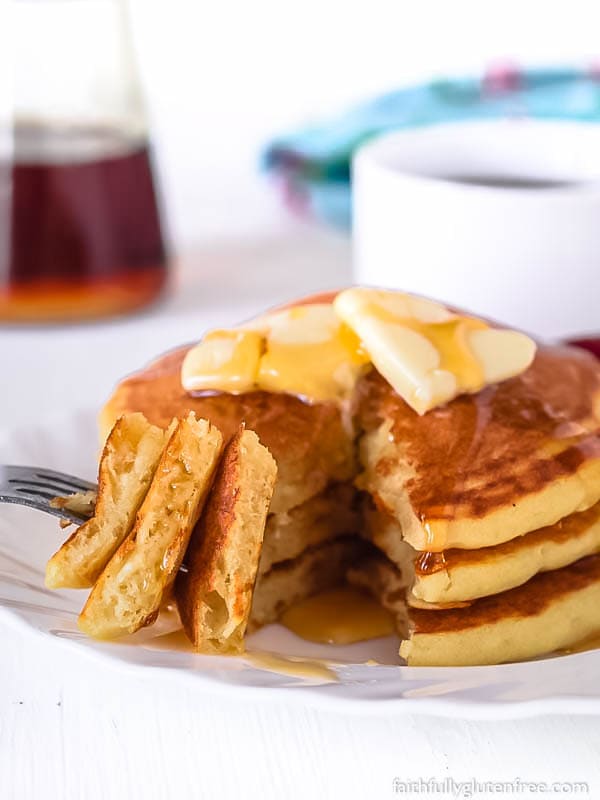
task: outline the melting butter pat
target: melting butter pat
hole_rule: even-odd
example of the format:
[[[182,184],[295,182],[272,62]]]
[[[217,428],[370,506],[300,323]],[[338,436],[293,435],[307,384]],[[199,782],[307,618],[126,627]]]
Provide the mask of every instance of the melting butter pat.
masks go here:
[[[528,368],[535,355],[535,344],[529,337],[516,331],[492,328],[481,320],[453,313],[441,304],[400,292],[353,287],[338,294],[334,301],[335,312],[359,337],[373,364],[394,389],[417,413],[421,414],[462,394],[478,392],[487,385],[518,375]]]
[[[351,392],[360,373],[369,362],[357,336],[336,315],[330,304],[314,304],[294,307],[262,316],[237,329],[212,331],[205,336],[200,343],[188,352],[182,366],[182,385],[187,392],[220,391],[232,393],[241,393],[259,389],[267,391],[294,394],[313,402],[341,401]]]
[[[359,338],[339,320],[330,304],[314,304],[295,307],[275,313],[266,318],[267,331],[265,352],[260,361],[258,373],[258,384],[263,390],[294,394],[316,402],[341,400],[352,391],[360,372],[369,360],[361,347]]]
[[[265,346],[265,340],[261,331],[242,329],[215,330],[206,334],[199,344],[189,350],[183,362],[181,376],[183,388],[190,392],[217,391],[236,393],[242,393],[256,389],[260,358]]]

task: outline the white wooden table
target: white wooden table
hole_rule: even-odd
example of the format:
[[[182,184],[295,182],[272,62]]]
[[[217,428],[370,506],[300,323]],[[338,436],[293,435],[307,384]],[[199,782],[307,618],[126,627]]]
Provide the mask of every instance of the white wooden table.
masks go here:
[[[516,721],[468,721],[411,716],[363,716],[287,706],[284,701],[264,703],[220,696],[176,685],[167,678],[121,672],[40,637],[1,626],[0,636],[0,800],[79,800],[193,798],[385,798],[395,796],[393,781],[442,780],[588,782],[590,798],[600,798],[600,720],[592,717],[547,717]],[[349,281],[350,257],[348,242],[330,233],[293,227],[259,239],[218,244],[199,250],[180,267],[178,290],[170,300],[144,315],[112,323],[76,327],[0,330],[0,425],[12,426],[76,407],[98,408],[117,379],[168,347],[197,338],[205,327],[234,322],[290,296],[343,284]],[[451,791],[428,793],[423,785],[421,792],[405,792],[403,796],[452,797]],[[540,793],[503,791],[503,796],[530,797]]]

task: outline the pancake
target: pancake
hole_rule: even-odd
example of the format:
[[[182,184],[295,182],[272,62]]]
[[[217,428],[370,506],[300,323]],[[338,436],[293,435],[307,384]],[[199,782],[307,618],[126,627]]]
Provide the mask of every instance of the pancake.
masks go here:
[[[440,554],[422,553],[415,565],[415,580],[412,590],[413,596],[423,601],[437,603],[448,603],[471,600],[476,598],[499,593],[523,584],[537,573],[555,570],[568,565],[586,556],[600,552],[600,502],[590,509],[572,515],[551,526],[529,533],[498,546],[476,550],[463,550],[451,549]]]
[[[190,413],[189,417],[179,420],[164,449],[147,493],[137,515],[134,527],[116,551],[98,578],[79,617],[79,628],[91,637],[107,639],[131,633],[155,621],[164,596],[170,589],[180,567],[194,526],[200,514],[211,485],[214,472],[221,453],[222,434],[206,420],[198,420]]]
[[[324,491],[289,511],[270,515],[268,519],[262,547],[259,569],[261,573],[267,572],[274,564],[296,558],[306,549],[342,535],[356,533],[360,526],[360,516],[354,501],[355,492],[349,484],[333,484]]]
[[[276,622],[283,613],[294,604],[310,596],[342,584],[348,567],[364,549],[365,545],[358,537],[341,537],[307,549],[297,558],[277,564],[267,572],[259,575],[255,587],[248,631],[255,630],[264,625]]]
[[[541,347],[531,367],[518,377],[488,387],[476,395],[464,395],[419,417],[374,370],[361,380],[357,391],[358,425],[365,432],[360,442],[360,458],[364,470],[358,484],[372,495],[378,507],[393,516],[400,523],[403,537],[417,550],[437,552],[454,548],[469,549],[493,546],[540,528],[552,525],[568,515],[588,508],[600,501],[600,365],[591,355],[571,348]]]
[[[120,417],[109,434],[101,456],[98,475],[98,492],[95,502],[93,516],[76,530],[47,563],[45,581],[48,588],[87,588],[92,586],[116,550],[131,530],[137,513],[146,495],[168,437],[165,431],[149,424],[142,414],[136,413]],[[61,505],[66,506],[72,498],[65,498]]]
[[[470,607],[437,611],[410,609],[410,637],[401,644],[400,654],[412,666],[450,666],[496,664],[532,658],[568,648],[600,632],[600,555],[593,555],[559,570],[540,574],[518,588],[475,601]]]
[[[404,639],[408,634],[408,607],[406,601],[406,594],[412,579],[412,573],[410,569],[401,570],[381,553],[373,548],[366,551],[361,559],[350,566],[346,573],[346,580],[350,585],[367,591],[393,616],[398,634]]]
[[[539,572],[557,569],[600,551],[600,502],[583,512],[576,513],[551,526],[534,531],[500,545],[472,550],[449,549],[441,553],[417,552],[403,540],[399,525],[392,517],[375,509],[367,502],[363,512],[365,535],[395,564],[404,571],[410,569],[414,574],[410,599],[415,605],[458,603],[505,591],[524,583]]]
[[[269,505],[272,496],[277,470],[274,460],[268,450],[261,445],[255,433],[242,428],[230,441],[221,460],[203,513],[192,534],[185,558],[186,570],[179,573],[175,583],[175,597],[184,630],[197,651],[207,653],[238,653],[244,651],[244,636],[250,610]]]
[[[600,366],[590,355],[574,349],[541,346],[530,368],[520,375],[417,415],[374,369],[359,379],[350,407],[342,411],[332,403],[311,404],[289,395],[260,391],[239,395],[190,396],[181,387],[180,372],[187,347],[166,355],[119,385],[100,417],[105,432],[122,412],[142,411],[151,423],[162,428],[192,410],[211,421],[230,440],[242,422],[255,431],[277,461],[278,475],[265,534],[248,624],[250,630],[275,621],[294,603],[348,581],[369,589],[394,616],[403,642],[400,653],[412,665],[488,664],[533,657],[566,647],[599,631],[600,567],[600,548]],[[369,495],[378,511],[364,514],[369,533],[358,530],[352,481]],[[220,562],[213,572],[233,578],[234,572]],[[235,617],[245,622],[249,602],[246,591],[243,612]],[[346,533],[363,533],[374,545]],[[250,565],[256,573],[256,547]],[[358,464],[353,451],[358,443]]]
[[[468,605],[442,610],[424,610],[407,607],[404,598],[404,577],[392,562],[381,553],[371,554],[348,569],[348,579],[351,584],[368,589],[394,616],[399,634],[403,639],[399,652],[410,666],[460,666],[494,664],[538,657],[569,648],[600,633],[600,555],[587,557],[561,569],[540,574],[521,586],[494,596],[482,598]]]
[[[408,542],[404,541],[401,528],[396,519],[389,514],[376,508],[371,498],[367,495],[363,495],[360,501],[362,522],[361,535],[384,553],[386,557],[400,570],[407,576],[406,586],[412,584],[414,579],[414,562],[420,554]]]
[[[100,421],[101,434],[106,436],[117,418],[124,413],[140,410],[153,425],[166,428],[173,417],[181,417],[193,410],[199,418],[206,418],[222,431],[226,440],[233,436],[242,422],[257,433],[262,443],[269,449],[278,464],[278,478],[271,507],[272,513],[284,512],[300,504],[321,491],[331,482],[349,480],[355,472],[353,439],[338,408],[332,404],[309,404],[289,395],[254,392],[241,395],[189,396],[182,387],[180,377],[181,364],[189,347],[182,347],[160,358],[138,373],[121,382],[101,412]]]

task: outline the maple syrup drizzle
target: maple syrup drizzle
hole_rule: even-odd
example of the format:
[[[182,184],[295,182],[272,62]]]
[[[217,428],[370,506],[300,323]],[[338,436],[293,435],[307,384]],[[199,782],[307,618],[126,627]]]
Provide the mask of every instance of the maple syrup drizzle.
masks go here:
[[[241,657],[252,666],[272,672],[322,683],[336,682],[339,680],[334,670],[329,666],[327,662],[316,659],[306,659],[297,657],[276,655],[272,653],[255,651],[248,651]]]
[[[422,551],[424,552],[419,553],[414,563],[415,573],[422,575],[426,575],[441,571],[446,567],[446,561],[444,552]]]

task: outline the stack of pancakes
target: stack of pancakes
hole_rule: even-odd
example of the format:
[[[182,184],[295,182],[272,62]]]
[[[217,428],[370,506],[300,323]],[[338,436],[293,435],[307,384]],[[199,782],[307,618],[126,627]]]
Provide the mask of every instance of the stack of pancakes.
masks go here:
[[[181,365],[188,348],[180,348],[159,359],[146,369],[122,382],[102,413],[100,422],[103,434],[107,436],[117,418],[134,409],[142,411],[150,423],[163,428],[168,426],[172,418],[184,416],[191,411],[215,425],[227,439],[233,436],[242,422],[255,432],[277,461],[278,474],[264,537],[250,620],[250,629],[273,622],[294,603],[342,581],[349,565],[363,546],[356,536],[359,526],[358,508],[351,483],[356,471],[354,442],[337,406],[324,404],[310,405],[288,395],[257,392],[240,395],[190,396],[182,389],[180,377]]]
[[[360,484],[368,493],[375,508],[369,508],[365,517],[368,533],[381,552],[365,566],[384,603],[405,613],[398,598],[389,599],[389,589],[398,582],[397,570],[407,574],[407,565],[414,567],[414,578],[408,592],[409,630],[400,652],[411,663],[424,665],[483,664],[522,659],[565,647],[600,630],[600,554],[600,508],[600,367],[588,354],[565,348],[540,348],[532,367],[520,376],[487,388],[475,395],[465,395],[422,416],[416,415],[378,374],[372,371],[359,388],[358,423],[362,431]]]
[[[266,530],[250,621],[253,627],[271,622],[296,601],[342,582],[345,577],[368,588],[395,614],[403,641],[401,653],[410,664],[439,665],[495,663],[531,657],[568,646],[600,630],[600,549],[600,366],[590,355],[573,349],[543,347],[526,373],[418,416],[374,369],[356,387],[353,412],[346,417],[335,404],[307,404],[292,396],[264,392],[200,397],[189,396],[181,387],[180,370],[186,347],[173,352],[121,383],[103,411],[101,423],[105,433],[123,412],[142,411],[151,423],[161,427],[191,411],[213,422],[228,439],[244,420],[278,462],[278,477]]]

